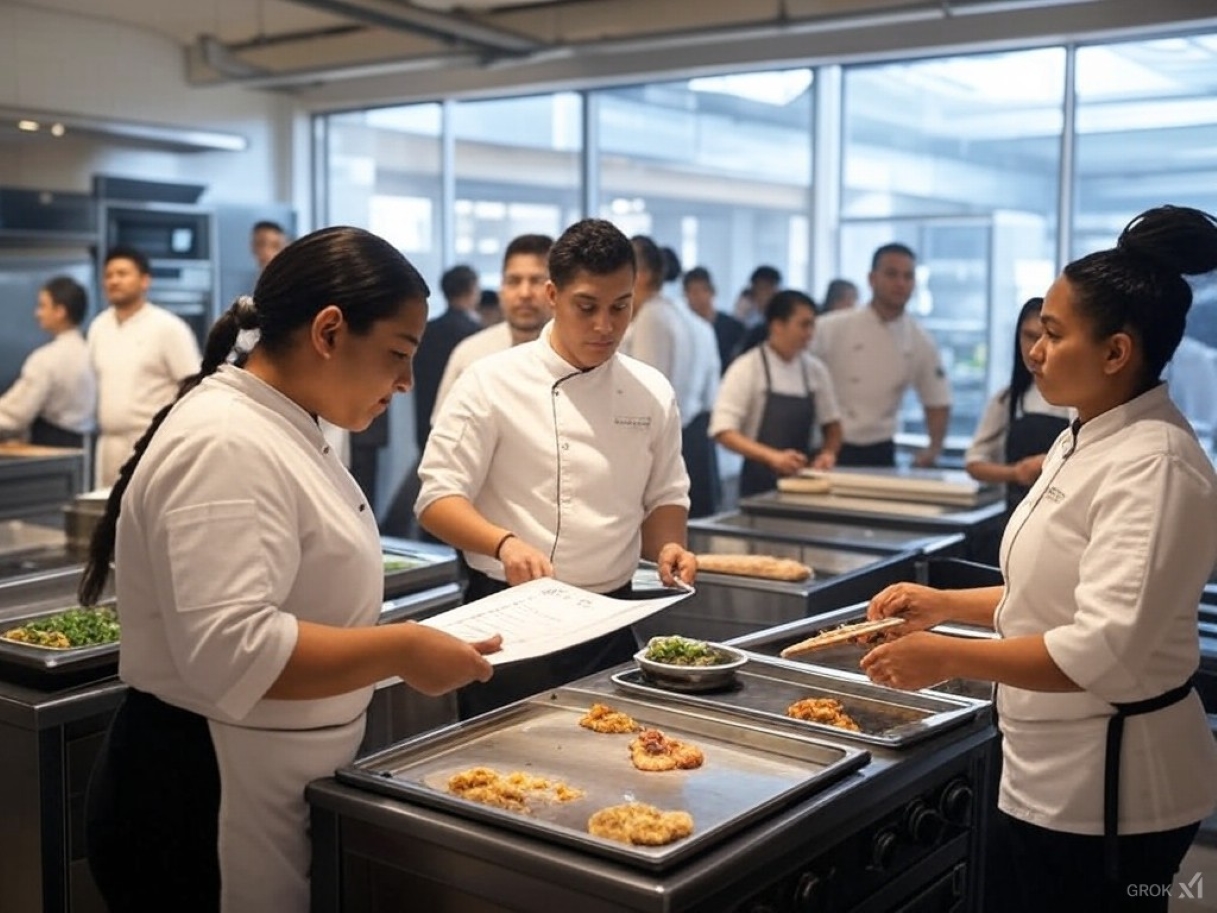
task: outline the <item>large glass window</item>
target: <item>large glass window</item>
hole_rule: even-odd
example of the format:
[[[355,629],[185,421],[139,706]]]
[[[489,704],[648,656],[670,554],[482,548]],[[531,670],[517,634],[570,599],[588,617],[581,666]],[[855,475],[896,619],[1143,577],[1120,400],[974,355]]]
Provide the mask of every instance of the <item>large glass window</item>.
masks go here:
[[[769,264],[779,268],[788,287],[805,288],[808,276],[808,222],[811,167],[812,71],[803,69],[693,79],[594,92],[600,148],[599,192],[600,216],[611,219],[628,234],[645,233],[676,250],[686,268],[701,264],[710,270],[720,291],[719,307],[728,311],[756,265]]]
[[[453,108],[456,194],[454,230],[454,252],[457,261],[473,266],[481,275],[484,288],[498,287],[503,251],[512,238],[523,233],[543,233],[556,237],[565,227],[581,217],[582,97],[574,92],[551,95],[460,103]]]
[[[1077,59],[1077,141],[1073,254],[1077,256],[1112,246],[1124,225],[1139,212],[1166,203],[1191,206],[1217,213],[1217,35],[1198,36],[1080,48]],[[1187,328],[1187,337],[1167,375],[1173,397],[1211,446],[1217,418],[1217,275],[1194,280],[1195,298]]]
[[[326,209],[329,223],[361,226],[389,240],[409,258],[431,285],[436,286],[443,266],[441,195],[441,107],[437,104],[422,104],[333,115],[327,118],[325,155],[327,160]]]
[[[918,253],[917,289],[908,308],[936,338],[952,382],[954,399],[949,433],[960,438],[971,437],[987,397],[1009,382],[1015,318],[1023,300],[1046,290],[1054,273],[1065,55],[1060,48],[850,68],[845,75],[839,274],[859,284],[864,303],[871,257],[877,247],[892,240],[907,244]],[[905,431],[923,431],[922,409],[911,399],[904,412]]]

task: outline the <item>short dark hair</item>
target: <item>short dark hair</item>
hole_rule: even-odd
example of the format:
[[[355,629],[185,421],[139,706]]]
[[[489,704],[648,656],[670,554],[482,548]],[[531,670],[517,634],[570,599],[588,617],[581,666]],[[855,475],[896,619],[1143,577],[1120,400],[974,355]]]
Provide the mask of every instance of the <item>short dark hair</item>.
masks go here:
[[[782,282],[782,274],[777,268],[770,265],[761,265],[754,269],[749,278],[749,283],[764,282],[776,286],[780,286]]]
[[[902,243],[896,242],[891,242],[878,247],[872,256],[871,267],[872,272],[877,269],[881,260],[885,255],[892,254],[903,256],[916,261],[916,255],[910,247]]]
[[[501,306],[499,293],[493,289],[485,288],[481,290],[480,298],[477,306],[479,310],[497,309]]]
[[[1124,229],[1113,248],[1088,255],[1067,265],[1062,273],[1072,288],[1078,308],[1091,323],[1094,337],[1101,340],[1123,330],[1138,339],[1143,349],[1148,382],[1158,379],[1184,334],[1186,319],[1194,295],[1184,276],[1201,275],[1217,269],[1217,218],[1197,209],[1168,205],[1151,209],[1135,217]]]
[[[118,259],[125,259],[131,261],[142,275],[150,275],[150,264],[146,255],[136,248],[128,245],[117,245],[109,249],[106,253],[103,265],[107,265],[112,261]]]
[[[645,269],[658,287],[665,281],[666,266],[662,250],[649,236],[639,234],[632,237],[631,242],[634,251],[636,270]]]
[[[477,287],[479,280],[477,273],[468,265],[461,264],[453,267],[443,273],[440,284],[442,292],[446,300],[450,302],[454,299],[468,295]]]
[[[660,249],[664,264],[664,272],[663,276],[664,282],[673,282],[681,277],[682,267],[679,257],[673,249],[669,246],[662,246]]]
[[[519,235],[509,242],[504,253],[503,264],[505,269],[508,259],[518,255],[527,255],[536,256],[544,259],[548,258],[551,249],[554,243],[553,238],[545,234],[533,233]]]
[[[67,316],[73,325],[79,325],[84,321],[87,311],[87,294],[84,288],[70,276],[57,276],[48,280],[42,287],[53,303],[64,308]]]
[[[566,229],[554,244],[549,254],[548,264],[551,281],[559,288],[569,285],[581,270],[596,276],[607,276],[627,266],[636,271],[634,248],[629,239],[612,223],[604,219],[588,218],[577,222]]]
[[[682,281],[683,286],[687,289],[690,284],[694,282],[703,282],[713,291],[715,287],[710,274],[707,268],[701,266],[697,266],[685,272]]]
[[[286,231],[280,223],[272,220],[259,220],[253,226],[251,230],[251,234],[255,234],[261,231],[273,231],[286,236]]]
[[[827,287],[823,303],[824,310],[830,310],[837,300],[841,299],[851,292],[857,294],[858,290],[856,285],[851,281],[839,278],[831,280]]]
[[[797,307],[804,306],[809,307],[814,315],[816,308],[815,304],[812,298],[803,292],[791,289],[785,289],[775,293],[766,306],[765,313],[766,326],[768,326],[777,321],[786,321],[791,317]]]

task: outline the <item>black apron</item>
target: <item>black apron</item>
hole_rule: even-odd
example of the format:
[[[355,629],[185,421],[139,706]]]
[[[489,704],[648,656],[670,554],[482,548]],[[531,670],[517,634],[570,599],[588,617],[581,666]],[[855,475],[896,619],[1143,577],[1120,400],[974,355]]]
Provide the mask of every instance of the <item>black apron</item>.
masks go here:
[[[1047,453],[1060,434],[1070,425],[1068,419],[1040,413],[1022,413],[1011,422],[1007,431],[1005,449],[1005,460],[1007,464],[1013,464],[1027,457]],[[1030,488],[1012,482],[1007,484],[1007,516],[1025,498]]]
[[[771,374],[764,345],[759,350],[765,375],[765,398],[760,425],[756,438],[759,443],[781,450],[792,449],[808,455],[811,435],[816,419],[815,396],[811,389],[805,364],[801,363],[805,395],[799,396],[772,392]],[[751,460],[745,460],[740,476],[739,493],[741,497],[776,489],[777,476],[764,464]]]
[[[1183,684],[1156,697],[1131,703],[1113,704],[1116,712],[1109,720],[1107,727],[1104,772],[1104,866],[1108,880],[1116,880],[1119,875],[1118,832],[1118,810],[1120,769],[1124,722],[1127,718],[1154,712],[1167,708],[1185,699],[1193,689],[1193,683],[1190,679]]]
[[[84,449],[84,435],[69,431],[50,423],[39,417],[30,425],[30,443],[35,445],[79,449]]]
[[[708,516],[717,512],[719,501],[719,475],[714,443],[708,435],[710,419],[710,412],[701,412],[682,429],[682,452],[690,482],[690,499],[689,518],[696,518]]]

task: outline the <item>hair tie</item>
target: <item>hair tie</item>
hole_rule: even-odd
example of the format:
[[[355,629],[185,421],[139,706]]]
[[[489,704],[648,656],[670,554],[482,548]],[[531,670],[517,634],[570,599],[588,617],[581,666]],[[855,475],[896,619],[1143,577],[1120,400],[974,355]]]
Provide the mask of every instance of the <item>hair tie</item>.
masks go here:
[[[256,323],[258,313],[256,304],[254,298],[248,295],[243,295],[238,297],[235,303],[236,313],[242,324],[249,323]]]

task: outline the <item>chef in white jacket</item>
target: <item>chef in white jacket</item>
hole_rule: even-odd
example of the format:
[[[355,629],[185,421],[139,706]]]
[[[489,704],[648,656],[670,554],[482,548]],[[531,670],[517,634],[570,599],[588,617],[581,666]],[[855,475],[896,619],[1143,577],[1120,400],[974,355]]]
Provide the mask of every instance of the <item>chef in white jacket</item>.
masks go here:
[[[98,488],[112,486],[124,462],[158,411],[174,399],[180,381],[198,371],[200,359],[197,341],[189,326],[178,316],[145,300],[150,283],[149,261],[139,250],[119,246],[107,252],[102,283],[110,306],[93,320],[88,330],[87,341],[98,384],[98,438],[95,465],[95,483]]]
[[[1165,206],[1142,214],[1123,231],[1116,246],[1068,265],[1045,297],[1041,319],[1045,334],[1030,352],[1037,386],[1048,402],[1077,409],[1077,419],[1051,448],[1041,476],[1011,517],[1002,546],[1003,587],[945,592],[899,583],[871,601],[871,616],[905,615],[913,632],[873,649],[862,665],[876,683],[917,689],[952,676],[996,680],[1004,759],[994,835],[1001,864],[988,873],[986,913],[1034,910],[1168,910],[1168,897],[1146,887],[1170,885],[1200,822],[1217,808],[1217,751],[1191,677],[1198,667],[1197,604],[1217,558],[1217,475],[1187,421],[1170,399],[1159,377],[1182,337],[1192,292],[1184,277],[1217,269],[1217,220],[1196,210]],[[917,630],[947,619],[993,624],[1002,638],[990,641],[953,638]]]
[[[26,358],[17,381],[0,397],[0,438],[26,436],[32,444],[81,448],[85,443],[85,435],[93,430],[96,401],[96,385],[85,340],[79,329],[87,310],[86,291],[71,277],[59,276],[48,281],[40,291],[35,316],[41,329],[54,337],[51,341],[35,350]]]
[[[306,784],[352,761],[363,736],[365,712],[376,682],[396,675],[424,693],[439,693],[491,674],[483,653],[497,648],[497,641],[469,644],[415,623],[375,627],[383,599],[383,572],[377,526],[364,496],[317,427],[318,416],[350,430],[362,430],[411,384],[410,360],[425,326],[427,286],[415,270],[389,243],[358,229],[330,228],[302,238],[276,257],[259,279],[254,299],[242,298],[215,324],[201,371],[173,407],[158,414],[150,436],[116,481],[101,528],[111,538],[95,540],[80,595],[86,603],[98,597],[113,555],[122,634],[119,675],[130,687],[113,721],[88,791],[86,835],[91,869],[110,911],[148,910],[303,913],[309,908]],[[242,329],[256,329],[260,337],[241,368],[225,363]]]
[[[696,573],[696,558],[685,548],[689,481],[682,461],[680,417],[671,385],[654,369],[616,352],[630,319],[635,257],[629,240],[607,220],[586,219],[568,228],[550,250],[547,292],[555,317],[537,340],[476,362],[458,380],[435,423],[420,465],[421,490],[415,508],[425,529],[463,552],[471,571],[467,599],[474,599],[546,575],[600,593],[626,597],[640,557],[657,562],[661,578],[670,585],[676,575],[691,583]],[[460,694],[462,715],[469,716],[622,661],[635,651],[628,629],[538,661],[511,664],[486,689],[466,689]]]

